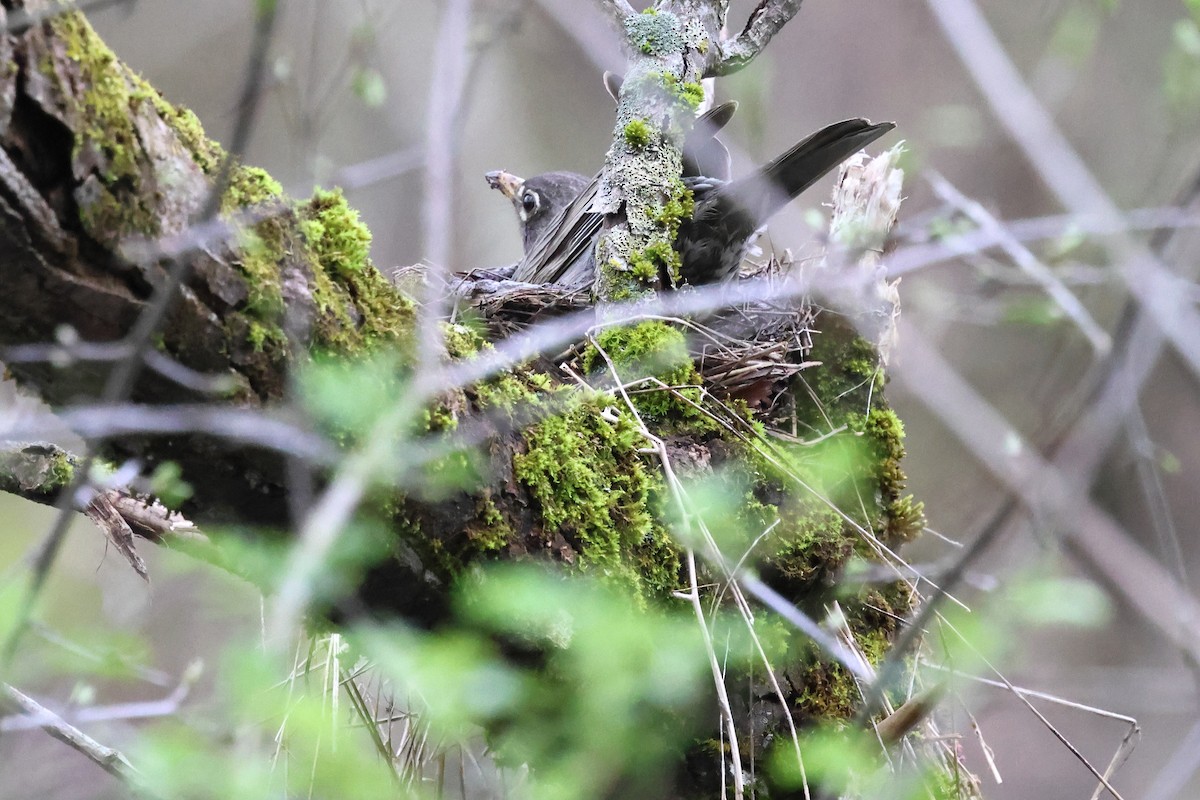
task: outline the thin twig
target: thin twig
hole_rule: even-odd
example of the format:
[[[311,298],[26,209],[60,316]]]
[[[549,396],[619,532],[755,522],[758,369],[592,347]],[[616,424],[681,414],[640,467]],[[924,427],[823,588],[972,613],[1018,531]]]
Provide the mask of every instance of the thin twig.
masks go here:
[[[1089,568],[1111,586],[1166,639],[1192,659],[1200,662],[1200,603],[1174,580],[1170,573],[1140,548],[1112,517],[1092,503],[1073,477],[1063,474],[1046,462],[1000,414],[956,373],[918,331],[901,323],[906,358],[892,373],[951,430],[976,457],[1023,504],[1049,521],[1059,530],[1068,548]]]
[[[688,572],[689,592],[680,595],[689,602],[697,619],[708,658],[718,702],[727,737],[736,799],[745,797],[745,781],[735,720],[725,684],[723,670],[718,660],[700,597],[694,550],[689,545],[685,555]],[[690,510],[693,506],[686,501],[680,484],[671,466],[665,443],[651,433],[623,386],[615,363],[596,339],[592,338],[591,343],[606,362],[606,366],[618,384],[618,390],[627,408],[637,421],[643,435],[653,444],[661,462],[680,516],[681,525],[686,529],[690,528],[693,516]]]
[[[927,5],[994,112],[994,116],[1020,148],[1059,202],[1070,212],[1097,217],[1116,230],[1121,228],[1122,213],[1022,78],[974,0],[927,0]],[[1143,243],[1119,235],[1111,247],[1119,274],[1132,296],[1151,314],[1193,372],[1200,376],[1200,316],[1176,278]]]
[[[1005,687],[1017,697],[1021,702],[1076,759],[1082,763],[1085,767],[1116,800],[1123,800],[1123,796],[1112,786],[1106,775],[1101,773],[1056,726],[1051,723],[1045,716],[1030,700],[1027,692],[1021,692],[1000,672],[990,662],[952,623],[943,617],[940,620],[941,624],[953,632],[967,649],[998,677]],[[1138,724],[1131,718],[1123,718],[1136,729]]]
[[[136,771],[132,765],[120,751],[102,744],[68,723],[59,716],[15,688],[7,684],[0,684],[0,690],[7,699],[28,715],[36,719],[37,725],[51,736],[84,755],[111,775],[128,784],[136,777]]]
[[[1020,243],[1078,235],[1103,236],[1157,230],[1179,230],[1200,227],[1200,217],[1193,210],[1175,207],[1134,209],[1123,213],[1119,224],[1114,226],[1113,221],[1092,215],[1064,214],[1012,220],[1000,220],[1003,230]],[[888,275],[895,277],[969,255],[978,254],[1001,244],[994,232],[977,229],[932,241],[924,240],[898,247],[887,259]]]
[[[424,148],[425,164],[423,223],[425,260],[439,273],[450,268],[454,202],[455,169],[461,134],[455,123],[459,120],[468,71],[472,0],[448,0],[441,4],[440,22],[434,44],[434,60],[429,90],[429,107]]]
[[[177,714],[190,692],[192,686],[201,673],[199,667],[189,667],[187,672],[173,691],[162,699],[136,702],[118,703],[80,708],[67,715],[62,715],[61,719],[69,724],[79,724],[122,721],[165,717]],[[43,727],[45,720],[41,714],[26,711],[22,714],[0,717],[0,732],[19,732]]]
[[[1053,118],[1023,80],[974,0],[929,0],[928,5],[999,120],[1062,205],[1074,213],[1094,216],[1119,230],[1123,215],[1056,125]],[[1195,376],[1200,374],[1200,318],[1184,286],[1185,282],[1171,272],[1148,247],[1129,236],[1118,236],[1112,248],[1120,275],[1143,311],[1128,339],[1136,337],[1146,358],[1142,364],[1127,359],[1130,370],[1144,373],[1136,382],[1114,371],[1100,399],[1123,410],[1133,407],[1144,375],[1156,361],[1162,335],[1169,339]],[[1069,550],[1134,603],[1162,633],[1196,662],[1195,640],[1179,639],[1177,628],[1165,620],[1173,617],[1181,627],[1194,626],[1200,610],[1195,600],[1131,541],[1120,541],[1120,530],[1105,517],[1103,525],[1067,525]],[[1097,464],[1104,448],[1095,444],[1120,427],[1112,422],[1124,415],[1098,417],[1095,402],[1086,427],[1081,424],[1060,450],[1065,461],[1074,444],[1089,448]],[[1076,477],[1078,487],[1090,486],[1092,471]],[[1134,560],[1123,568],[1118,553]]]
[[[937,172],[929,172],[926,177],[936,193],[943,201],[950,203],[981,229],[987,231],[1017,266],[1041,285],[1046,293],[1075,324],[1088,340],[1097,354],[1103,356],[1108,354],[1112,347],[1112,339],[1077,298],[1050,269],[1028,249],[1007,232],[1001,223],[979,203],[968,197]]]

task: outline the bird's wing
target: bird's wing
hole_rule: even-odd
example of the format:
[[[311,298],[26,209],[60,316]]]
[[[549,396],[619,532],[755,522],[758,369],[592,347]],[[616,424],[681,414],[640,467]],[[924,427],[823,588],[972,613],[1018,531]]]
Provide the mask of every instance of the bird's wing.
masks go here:
[[[568,269],[594,242],[602,223],[602,216],[588,211],[596,194],[599,176],[597,175],[585,187],[581,193],[564,208],[518,264],[513,276],[514,280],[540,284],[559,282]]]
[[[731,160],[729,150],[716,136],[732,118],[737,109],[738,105],[734,100],[715,106],[696,120],[694,129],[687,139],[683,149],[683,176],[706,176],[724,181],[729,179],[731,170]]]
[[[600,175],[596,175],[576,198],[564,209],[524,256],[513,274],[513,280],[535,283],[582,283],[594,277],[584,269],[572,269],[591,256],[590,251],[603,224],[603,216],[589,211],[598,189]],[[695,129],[698,133],[685,146],[685,171],[707,168],[728,175],[729,152],[715,136],[731,119],[737,108],[737,102],[727,102],[714,107],[697,118]]]

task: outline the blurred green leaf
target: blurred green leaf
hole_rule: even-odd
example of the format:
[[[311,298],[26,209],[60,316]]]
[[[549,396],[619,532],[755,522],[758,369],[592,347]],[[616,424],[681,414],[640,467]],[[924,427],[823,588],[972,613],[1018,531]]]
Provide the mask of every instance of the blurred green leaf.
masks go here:
[[[408,388],[395,354],[381,353],[370,359],[353,361],[332,357],[319,357],[298,375],[300,395],[307,409],[321,426],[337,433],[356,439],[368,434],[379,417],[403,399]],[[419,414],[414,409],[414,425]]]
[[[42,655],[40,659],[44,674],[56,674],[97,678],[129,679],[137,677],[139,669],[152,663],[152,648],[145,638],[131,631],[122,629],[88,627],[72,631],[63,638],[67,646],[47,646],[41,649]]]
[[[387,99],[387,88],[383,76],[376,70],[372,68],[360,68],[355,70],[352,80],[352,87],[355,94],[366,106],[373,108],[381,107]]]
[[[975,224],[968,219],[958,215],[936,217],[929,222],[928,231],[931,238],[935,240],[943,240],[976,230]]]
[[[216,741],[173,720],[150,727],[130,750],[130,758],[138,767],[138,782],[148,796],[188,798],[192,800],[257,800],[271,797],[271,763],[264,753],[241,753],[234,757]]]
[[[178,463],[173,461],[168,461],[158,464],[150,478],[150,490],[163,504],[170,508],[177,508],[183,503],[192,497],[194,491],[192,486],[182,478],[182,469]]]
[[[1012,298],[1005,304],[1003,318],[1005,322],[1022,325],[1042,327],[1058,324],[1063,318],[1062,309],[1051,299],[1043,295],[1029,295]]]
[[[1172,44],[1164,57],[1163,68],[1163,93],[1172,112],[1181,118],[1192,119],[1196,116],[1200,107],[1200,34],[1199,17],[1178,20],[1173,27]]]
[[[1067,8],[1057,22],[1048,46],[1049,52],[1067,60],[1077,66],[1086,61],[1095,50],[1106,10],[1094,2],[1077,2]]]
[[[779,742],[771,753],[768,763],[772,776],[782,787],[801,789],[805,775],[810,786],[819,786],[839,796],[852,790],[857,777],[871,773],[879,767],[881,756],[878,744],[872,741],[863,733],[847,729],[837,730],[823,728],[804,734],[801,739],[802,772],[796,758],[794,746],[791,742]]]
[[[685,482],[684,487],[688,516],[687,520],[681,519],[678,504],[672,503],[666,506],[669,527],[683,545],[703,551],[701,523],[712,534],[720,551],[726,554],[740,553],[750,538],[740,517],[744,495],[748,488],[746,481],[727,469]]]
[[[402,628],[360,628],[352,637],[382,673],[387,675],[413,697],[419,699],[421,718],[441,736],[453,741],[464,741],[474,733],[477,726],[512,712],[520,705],[529,689],[525,676],[505,664],[490,641],[472,632],[448,630],[435,635],[425,635]]]
[[[618,778],[629,783],[626,796],[657,796],[655,788],[687,743],[701,692],[707,684],[708,668],[694,619],[687,613],[635,608],[626,597],[593,580],[559,575],[546,570],[509,566],[491,570],[464,586],[457,601],[464,617],[542,654],[546,669],[528,674],[523,701],[512,706],[509,720],[494,745],[506,757],[535,766],[535,797],[584,798],[606,793],[605,787]]]
[[[1054,261],[1062,259],[1081,248],[1088,240],[1087,233],[1077,225],[1069,225],[1059,237],[1052,241],[1047,256],[1047,260]]]
[[[1106,594],[1091,581],[1070,577],[1052,577],[1027,580],[1017,583],[1009,593],[1009,600],[1015,613],[1023,620],[1034,625],[1062,625],[1086,628],[1098,628],[1106,624],[1111,618],[1112,606]]]

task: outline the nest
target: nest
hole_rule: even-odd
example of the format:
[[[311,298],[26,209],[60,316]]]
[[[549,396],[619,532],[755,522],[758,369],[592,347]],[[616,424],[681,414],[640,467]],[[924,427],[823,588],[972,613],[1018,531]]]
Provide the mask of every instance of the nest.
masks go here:
[[[807,360],[812,344],[814,312],[809,302],[772,302],[758,300],[738,303],[719,310],[678,320],[687,334],[690,351],[702,377],[704,387],[718,397],[740,399],[765,418],[776,416],[778,402],[797,373],[814,364]],[[468,307],[481,317],[494,339],[504,338],[542,321],[569,314],[588,313],[594,308],[589,290],[570,290],[553,284],[537,285],[507,280],[508,270],[478,270],[460,277],[453,291],[459,308]],[[772,259],[767,264],[755,268],[753,273],[740,276],[734,281],[783,278],[794,265]],[[572,362],[578,357],[579,348],[573,348],[552,359],[557,365]],[[593,319],[585,319],[585,325],[595,324]]]

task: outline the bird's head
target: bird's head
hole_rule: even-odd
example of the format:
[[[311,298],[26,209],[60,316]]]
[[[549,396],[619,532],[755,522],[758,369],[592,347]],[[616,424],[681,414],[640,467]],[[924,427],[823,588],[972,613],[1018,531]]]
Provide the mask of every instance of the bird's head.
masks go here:
[[[569,172],[551,172],[525,179],[503,170],[487,172],[485,177],[490,187],[501,191],[511,202],[518,216],[526,251],[539,238],[549,225],[580,193],[589,183],[585,176]]]

